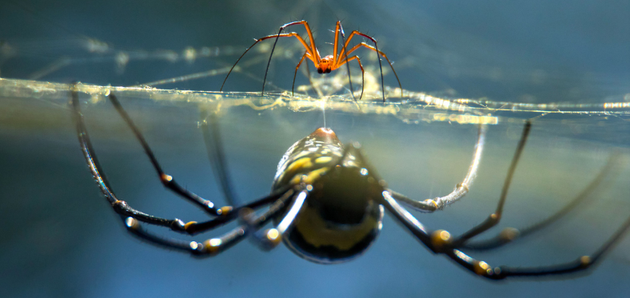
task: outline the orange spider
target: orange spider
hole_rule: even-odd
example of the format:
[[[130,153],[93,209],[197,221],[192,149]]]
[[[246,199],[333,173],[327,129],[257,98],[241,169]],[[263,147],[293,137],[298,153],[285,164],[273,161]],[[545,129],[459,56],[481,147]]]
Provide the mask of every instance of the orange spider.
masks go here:
[[[338,38],[340,34],[344,39],[344,32],[340,21],[337,21],[335,32],[334,47],[333,55],[329,55],[321,57],[315,43],[312,32],[308,24],[305,20],[289,22],[281,26],[277,35],[270,35],[255,40],[254,44],[247,48],[243,54],[239,57],[226,76],[220,90],[221,92],[224,85],[232,71],[237,64],[246,53],[259,42],[268,39],[274,38],[276,39],[272,48],[264,78],[262,90],[261,94],[264,93],[266,78],[272,56],[279,37],[296,37],[306,49],[306,51],[297,65],[295,71],[292,88],[292,95],[294,91],[295,80],[297,72],[304,59],[307,58],[311,60],[317,69],[318,73],[329,73],[352,60],[356,60],[362,72],[362,89],[360,99],[362,98],[364,81],[364,70],[360,58],[356,55],[348,57],[349,54],[362,47],[375,51],[379,57],[379,66],[381,74],[381,80],[383,97],[383,101],[385,101],[384,83],[380,56],[383,56],[388,62],[397,80],[401,90],[401,97],[403,96],[402,87],[398,77],[390,61],[384,53],[378,50],[376,39],[370,36],[355,30],[349,36],[337,54],[338,44]],[[296,32],[282,33],[285,28],[301,24],[304,26],[309,37],[310,45]],[[364,41],[347,50],[350,40],[356,35],[362,36],[374,42],[374,46],[368,45]],[[349,76],[350,88],[352,93],[352,83]]]

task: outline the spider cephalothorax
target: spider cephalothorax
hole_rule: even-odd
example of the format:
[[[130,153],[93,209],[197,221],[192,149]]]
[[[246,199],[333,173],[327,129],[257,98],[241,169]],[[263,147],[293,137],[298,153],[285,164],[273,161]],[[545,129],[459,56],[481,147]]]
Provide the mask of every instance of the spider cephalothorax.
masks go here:
[[[332,70],[333,57],[332,55],[328,55],[324,57],[323,57],[320,62],[318,67],[317,68],[318,73],[322,74],[323,73],[330,73]]]

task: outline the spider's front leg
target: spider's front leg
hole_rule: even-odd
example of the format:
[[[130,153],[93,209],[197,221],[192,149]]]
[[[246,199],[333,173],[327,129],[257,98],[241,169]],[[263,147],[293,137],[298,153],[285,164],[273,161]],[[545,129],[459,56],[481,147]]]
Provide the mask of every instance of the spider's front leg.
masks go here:
[[[285,24],[280,27],[277,35],[271,50],[263,81],[263,84],[261,94],[263,94],[266,82],[266,78],[272,57],[279,38],[282,34],[281,35],[282,31],[288,27],[296,25],[304,25],[310,41],[310,46],[306,44],[302,38],[296,33],[294,33],[305,47],[307,52],[310,54],[310,58],[314,63],[317,68],[321,59],[320,55],[316,47],[312,32],[308,23],[304,20],[290,22]],[[273,35],[268,37],[269,38],[273,38]]]
[[[179,219],[168,219],[151,215],[135,209],[130,206],[124,201],[118,199],[110,185],[101,167],[89,136],[80,108],[79,97],[76,84],[71,86],[71,101],[73,109],[73,117],[76,125],[78,137],[84,157],[89,168],[102,193],[111,205],[115,212],[119,214],[127,230],[142,239],[159,246],[186,251],[196,255],[214,254],[230,246],[239,241],[251,230],[260,228],[281,210],[285,202],[292,197],[293,190],[288,188],[279,190],[265,197],[243,206],[238,207],[233,213],[223,209],[221,213],[217,212],[218,217],[212,220],[198,223],[193,221],[186,223]],[[235,219],[235,214],[242,208],[256,209],[268,205],[272,205],[264,214],[253,219],[251,225],[238,227],[218,238],[214,238],[202,243],[180,240],[158,236],[151,233],[142,228],[140,222],[169,228],[174,231],[191,235],[213,229]],[[119,112],[134,132],[138,140],[140,141],[158,173],[161,177],[169,175],[164,174],[139,130],[135,126],[120,104],[112,94],[110,98]],[[176,187],[175,192],[196,203],[206,208],[209,204],[199,204],[199,202],[208,202],[187,191],[180,193]],[[176,184],[166,184],[173,191],[172,185],[180,186]]]
[[[289,33],[285,33],[274,35],[265,36],[255,40],[255,42],[243,52],[243,53],[237,60],[228,72],[221,86],[220,90],[221,92],[227,80],[231,73],[235,68],[239,61],[244,57],[247,52],[260,42],[265,40],[275,38],[276,40],[272,49],[271,54],[272,55],[275,48],[275,44],[277,43],[277,39],[281,37],[296,37],[301,44],[306,48],[306,52],[309,54],[308,57],[310,59],[314,62],[317,67],[318,63],[318,59],[312,57],[320,57],[315,48],[315,50],[308,45],[300,35],[295,32],[291,32]],[[263,82],[263,86],[262,90],[261,95],[264,95],[264,89],[266,82],[266,76],[269,68],[269,64],[271,60],[271,56],[265,72],[265,76]]]
[[[379,67],[381,76],[381,84],[383,96],[383,102],[385,102],[384,79],[382,68],[381,57],[382,56],[386,59],[392,70],[396,78],[400,88],[401,92],[401,97],[403,97],[403,91],[402,86],[395,70],[392,63],[382,51],[378,50],[377,40],[368,35],[355,30],[349,36],[344,45],[340,51],[339,58],[334,65],[332,69],[336,69],[348,61],[348,55],[356,50],[361,47],[364,47],[373,51],[377,53],[379,63]],[[349,50],[347,50],[347,46],[352,38],[357,35],[364,37],[368,39],[374,43],[374,47],[362,42],[356,45]]]

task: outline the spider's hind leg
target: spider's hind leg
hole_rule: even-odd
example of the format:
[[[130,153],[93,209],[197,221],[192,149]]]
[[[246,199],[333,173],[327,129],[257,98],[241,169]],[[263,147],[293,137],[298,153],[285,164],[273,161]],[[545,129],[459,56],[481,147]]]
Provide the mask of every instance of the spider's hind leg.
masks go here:
[[[497,207],[494,213],[491,213],[484,222],[474,227],[457,238],[453,239],[449,247],[459,247],[471,238],[488,230],[498,224],[501,218],[503,209],[511,182],[519,160],[525,146],[531,127],[531,122],[527,119],[521,137],[506,176]]]
[[[475,250],[480,251],[494,249],[517,240],[541,230],[557,222],[575,209],[589,197],[603,182],[608,175],[612,172],[615,165],[619,162],[620,154],[615,152],[609,158],[607,162],[593,180],[574,198],[561,209],[546,218],[524,228],[520,229],[509,227],[505,228],[495,236],[487,240],[474,241],[470,241],[462,243],[461,247],[467,250]]]
[[[506,178],[497,210],[492,214],[481,224],[476,226],[461,236],[453,239],[448,232],[442,230],[430,231],[423,226],[414,216],[398,204],[397,200],[388,191],[384,192],[383,204],[392,214],[402,224],[428,248],[435,253],[443,253],[464,268],[476,274],[486,278],[496,280],[511,277],[536,277],[553,275],[557,276],[570,273],[582,272],[598,264],[605,254],[611,250],[620,240],[630,227],[630,217],[626,220],[608,240],[596,251],[592,254],[579,257],[572,261],[544,266],[520,267],[512,267],[506,266],[492,267],[484,261],[477,260],[469,256],[457,248],[471,238],[485,231],[498,223],[509,185],[527,138],[531,125],[530,121],[527,121],[523,133]]]

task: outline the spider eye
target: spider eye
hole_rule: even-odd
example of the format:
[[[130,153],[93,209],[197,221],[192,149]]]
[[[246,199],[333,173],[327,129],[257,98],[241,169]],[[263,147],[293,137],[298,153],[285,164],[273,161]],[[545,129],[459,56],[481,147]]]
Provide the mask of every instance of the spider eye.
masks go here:
[[[329,69],[326,69],[325,73],[330,73],[331,71],[330,67]]]
[[[325,72],[323,70],[318,68],[318,70],[317,70],[319,74],[321,74]]]

